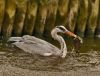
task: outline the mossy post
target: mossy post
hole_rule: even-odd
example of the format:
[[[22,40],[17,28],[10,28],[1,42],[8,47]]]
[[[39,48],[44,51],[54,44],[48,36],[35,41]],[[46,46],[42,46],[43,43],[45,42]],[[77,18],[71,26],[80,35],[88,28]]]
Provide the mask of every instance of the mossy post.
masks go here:
[[[99,0],[89,0],[91,8],[90,6],[91,11],[90,9],[89,13],[90,11],[89,16],[89,18],[87,26],[86,35],[86,37],[90,37],[90,38],[94,37],[96,27],[97,23],[98,16],[99,6]]]
[[[15,0],[9,0],[11,1],[7,0],[6,0],[5,13],[3,24],[2,29],[2,33],[4,37],[5,38],[6,38],[10,37],[12,32],[14,19],[15,15],[16,7]]]
[[[95,35],[95,37],[99,37],[100,39],[100,0],[99,1],[99,11],[97,24]]]
[[[23,32],[23,34],[25,34],[32,35],[33,33],[35,23],[36,19],[37,12],[38,6],[38,4],[36,0],[31,0],[29,1],[28,2],[27,11],[25,21]]]
[[[48,37],[51,37],[51,30],[54,28],[55,24],[56,17],[58,4],[58,0],[49,0],[48,4],[48,8],[46,21],[46,25],[44,31],[44,35]]]
[[[4,17],[5,4],[5,0],[0,0],[0,35],[1,33],[1,29]]]
[[[14,36],[21,36],[23,28],[25,18],[27,7],[27,0],[16,0],[16,6],[17,4],[16,13],[14,24],[13,33]],[[10,1],[9,0],[9,2],[10,2]]]
[[[68,11],[69,0],[59,0],[58,7],[56,20],[56,24],[54,25],[64,25],[65,26],[67,19],[67,17],[68,13],[67,15]]]
[[[47,15],[47,6],[48,0],[40,0],[39,3],[39,5],[37,15],[35,26],[34,31],[35,36],[43,37],[42,36],[44,31],[45,23]]]
[[[69,2],[69,6],[68,19],[67,18],[68,22],[68,25],[66,26],[68,26],[70,30],[74,32],[75,27],[76,23],[77,15],[78,14],[79,2],[81,0],[70,0]]]
[[[88,17],[88,7],[89,3],[88,0],[80,0],[80,1],[79,5],[80,3],[79,8],[76,24],[76,28],[75,31],[77,34],[78,35],[82,37],[84,37],[86,26],[87,21]]]

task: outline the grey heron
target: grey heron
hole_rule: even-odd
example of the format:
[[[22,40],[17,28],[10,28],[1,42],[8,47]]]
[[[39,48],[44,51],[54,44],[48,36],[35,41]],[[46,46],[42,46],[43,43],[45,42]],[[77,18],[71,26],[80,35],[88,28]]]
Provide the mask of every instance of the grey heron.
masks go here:
[[[77,35],[76,35],[68,30],[62,25],[60,26],[56,26],[56,27],[52,29],[51,34],[52,38],[58,41],[59,42],[61,47],[60,48],[60,49],[50,43],[46,41],[35,37],[36,36],[25,35],[21,37],[10,37],[8,40],[8,42],[14,41],[16,42],[12,43],[14,45],[24,51],[32,54],[38,54],[44,56],[49,56],[53,55],[63,57],[61,58],[65,58],[67,53],[67,47],[65,42],[62,36],[61,36],[57,33],[63,33],[71,36],[75,38],[77,38]]]

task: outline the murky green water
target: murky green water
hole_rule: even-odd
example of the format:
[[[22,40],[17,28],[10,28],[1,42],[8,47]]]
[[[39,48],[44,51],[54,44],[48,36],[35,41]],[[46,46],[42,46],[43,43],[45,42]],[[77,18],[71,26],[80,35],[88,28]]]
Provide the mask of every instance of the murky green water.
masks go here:
[[[50,71],[66,71],[75,70],[73,71],[80,70],[84,70],[89,71],[87,70],[96,71],[100,71],[100,40],[94,39],[96,40],[92,39],[84,39],[84,42],[81,48],[79,49],[78,49],[80,53],[81,54],[77,55],[76,54],[71,52],[72,50],[73,45],[72,41],[66,40],[66,42],[68,46],[68,52],[69,52],[65,59],[63,59],[59,57],[51,56],[53,57],[45,57],[37,55],[34,55],[26,53],[23,51],[17,48],[12,46],[9,44],[3,43],[5,44],[0,43],[0,65],[5,64],[9,64],[14,67],[17,67],[25,69],[33,70]],[[53,42],[53,44],[57,45],[59,43],[54,42],[52,40],[51,44]]]

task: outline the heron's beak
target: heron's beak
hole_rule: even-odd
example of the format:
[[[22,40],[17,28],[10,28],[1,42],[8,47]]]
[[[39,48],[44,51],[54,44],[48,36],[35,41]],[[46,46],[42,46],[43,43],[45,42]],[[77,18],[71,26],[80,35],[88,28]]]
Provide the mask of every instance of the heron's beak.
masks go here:
[[[67,31],[64,33],[68,35],[76,38],[78,36],[73,33],[69,31]]]

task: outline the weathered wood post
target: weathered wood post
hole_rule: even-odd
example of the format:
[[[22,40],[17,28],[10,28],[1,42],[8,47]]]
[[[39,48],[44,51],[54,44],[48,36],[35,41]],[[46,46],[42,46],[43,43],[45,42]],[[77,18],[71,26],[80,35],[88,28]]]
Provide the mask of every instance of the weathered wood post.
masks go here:
[[[10,0],[5,0],[6,2],[5,10],[5,14],[2,28],[2,33],[4,37],[5,38],[10,37],[12,32],[13,24],[15,15],[16,7],[15,0],[12,0],[8,1]]]
[[[27,0],[16,0],[16,6],[17,4],[16,13],[14,24],[13,31],[13,35],[17,36],[21,36],[23,28],[24,22],[25,17],[27,8]],[[9,0],[9,2],[10,2],[10,1]]]
[[[54,28],[55,24],[56,17],[58,4],[58,0],[49,0],[48,5],[48,9],[46,21],[46,25],[44,31],[44,35],[50,37],[51,35],[51,30]]]
[[[67,18],[68,22],[68,25],[66,26],[68,26],[70,30],[74,32],[76,22],[78,11],[79,5],[79,1],[81,0],[70,0],[69,2],[69,6],[68,19]]]
[[[33,33],[35,23],[36,19],[37,12],[38,6],[38,4],[36,0],[31,0],[29,1],[28,2],[27,11],[25,21],[23,32],[23,34],[27,34],[32,35]]]
[[[96,27],[97,23],[98,14],[99,8],[99,0],[89,0],[91,8],[90,6],[89,10],[90,9],[89,13],[90,11],[89,16],[89,18],[87,26],[86,35],[88,37],[92,37],[90,38],[94,37]]]
[[[75,32],[78,33],[76,34],[82,37],[84,37],[86,26],[87,21],[88,17],[88,7],[89,3],[88,0],[80,0],[80,1],[79,5],[80,3],[79,8],[77,19]]]
[[[1,34],[1,29],[4,17],[5,4],[5,0],[0,0],[0,36]]]
[[[99,1],[99,11],[97,24],[95,35],[95,37],[99,37],[100,39],[100,0]]]
[[[65,26],[67,20],[68,10],[69,0],[59,0],[57,13],[56,21],[55,25],[64,25]]]
[[[47,8],[48,0],[40,0],[39,3],[39,5],[37,15],[35,26],[34,31],[35,36],[37,36],[42,37],[44,30],[45,23],[47,15]]]

